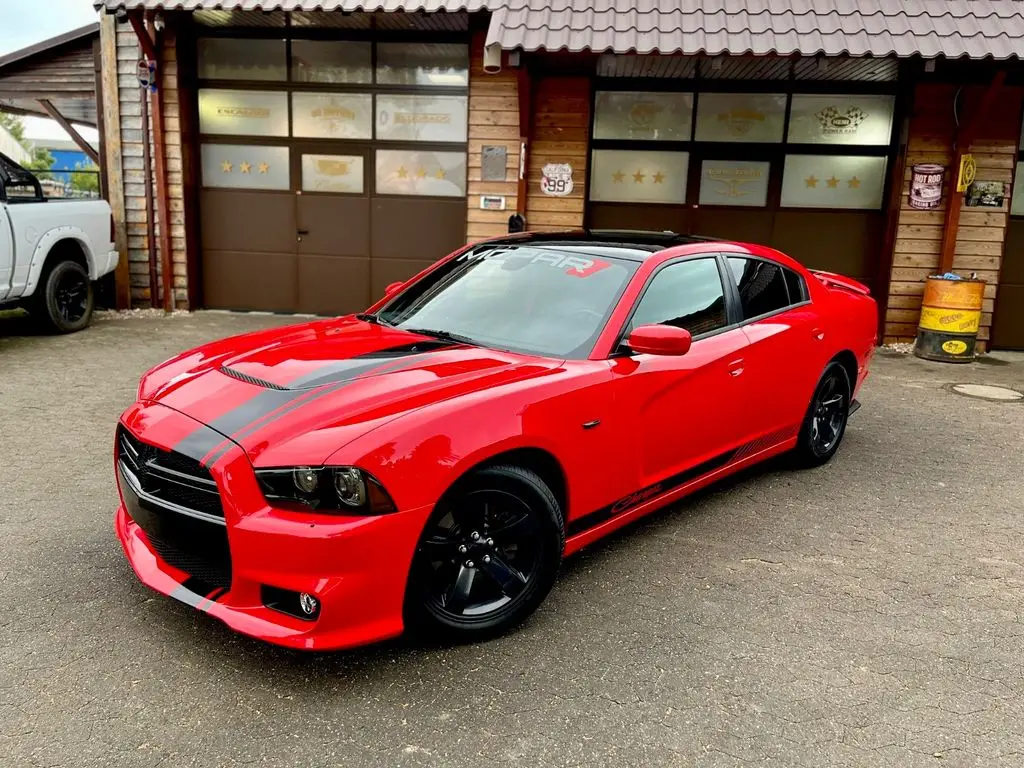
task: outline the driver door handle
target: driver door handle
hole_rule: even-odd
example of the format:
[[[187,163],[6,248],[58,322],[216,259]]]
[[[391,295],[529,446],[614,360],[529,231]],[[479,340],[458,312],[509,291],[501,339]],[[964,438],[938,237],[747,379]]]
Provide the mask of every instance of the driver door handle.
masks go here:
[[[727,366],[728,371],[731,376],[736,377],[742,374],[744,370],[744,361],[742,358],[738,358],[729,362]]]

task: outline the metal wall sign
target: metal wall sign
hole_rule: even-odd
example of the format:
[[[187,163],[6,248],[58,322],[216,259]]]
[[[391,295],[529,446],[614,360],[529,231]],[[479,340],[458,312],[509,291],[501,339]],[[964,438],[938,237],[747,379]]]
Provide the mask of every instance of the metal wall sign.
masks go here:
[[[909,202],[911,208],[922,210],[930,210],[938,208],[941,202],[942,185],[946,167],[936,164],[919,164],[913,166]]]
[[[489,145],[484,145],[481,151],[481,177],[483,181],[505,181],[507,172],[507,149],[505,146]]]
[[[574,188],[574,182],[572,177],[573,171],[571,164],[567,163],[555,164],[546,164],[542,169],[541,190],[545,195],[560,197],[570,195]]]
[[[972,154],[965,154],[961,156],[956,189],[957,192],[965,192],[974,180],[976,175],[976,162]]]

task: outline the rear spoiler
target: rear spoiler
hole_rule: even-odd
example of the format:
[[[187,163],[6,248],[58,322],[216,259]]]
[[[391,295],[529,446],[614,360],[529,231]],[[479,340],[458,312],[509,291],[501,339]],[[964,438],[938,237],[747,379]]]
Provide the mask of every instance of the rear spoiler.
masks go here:
[[[831,272],[810,269],[810,273],[829,288],[837,288],[847,290],[865,295],[870,295],[870,289],[863,284],[851,278]]]

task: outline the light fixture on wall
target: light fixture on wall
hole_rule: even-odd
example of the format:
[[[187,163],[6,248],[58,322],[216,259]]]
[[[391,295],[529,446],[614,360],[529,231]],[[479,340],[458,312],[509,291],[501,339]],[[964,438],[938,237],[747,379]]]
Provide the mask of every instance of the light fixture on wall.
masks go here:
[[[483,69],[486,74],[496,74],[500,72],[502,68],[501,60],[502,56],[502,51],[500,45],[495,43],[485,47],[483,58]]]

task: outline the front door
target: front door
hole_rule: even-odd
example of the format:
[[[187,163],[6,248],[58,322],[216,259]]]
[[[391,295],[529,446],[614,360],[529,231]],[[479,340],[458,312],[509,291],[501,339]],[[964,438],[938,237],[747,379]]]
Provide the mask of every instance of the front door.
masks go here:
[[[741,328],[729,328],[725,293],[716,257],[706,256],[669,263],[656,272],[641,297],[624,336],[633,328],[649,324],[673,325],[688,330],[695,337],[690,351],[681,357],[640,354],[615,359],[612,371],[621,376],[621,396],[615,399],[631,412],[629,440],[636,446],[632,454],[638,476],[638,488],[664,483],[664,490],[721,465],[727,453],[744,439],[740,414],[745,396],[744,358],[747,340]]]

